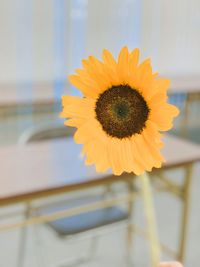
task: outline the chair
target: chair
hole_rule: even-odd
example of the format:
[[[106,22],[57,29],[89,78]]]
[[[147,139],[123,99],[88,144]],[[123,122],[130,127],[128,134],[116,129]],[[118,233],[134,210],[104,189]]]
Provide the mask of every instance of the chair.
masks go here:
[[[192,165],[199,160],[199,152],[196,156],[196,147],[186,141],[174,137],[170,138],[168,135],[166,142],[166,147],[168,147],[166,157],[169,161],[166,167],[154,171],[151,175],[158,179],[151,179],[154,183],[154,188],[157,192],[161,192],[165,191],[169,192],[173,195],[177,196],[182,201],[183,205],[182,217],[180,225],[180,238],[178,251],[179,252],[175,253],[170,249],[165,246],[162,246],[164,250],[175,257],[179,260],[183,261],[185,252],[187,229],[188,220],[189,202],[189,194],[191,185],[192,171]],[[57,220],[48,224],[48,225],[59,237],[63,237],[76,234],[83,232],[89,231],[85,224],[79,225],[76,229],[75,225],[66,218],[61,221]],[[175,169],[178,168],[184,168],[185,170],[184,180],[182,184],[177,184],[169,179],[165,175],[165,170],[170,169]],[[118,220],[115,216],[112,221],[110,218],[105,223],[106,225],[119,221],[117,220],[122,221],[128,219],[130,221],[130,216],[132,208],[131,205],[134,203],[129,203],[129,212],[122,214],[121,212],[119,217],[118,210],[114,211],[110,210],[107,214],[111,213],[113,214],[117,214]],[[85,213],[86,217],[84,219],[87,225],[87,219],[90,218],[89,220],[92,224],[88,229],[95,229],[105,224],[103,223],[97,224],[92,221],[90,215],[95,217],[98,216],[94,213],[90,214]],[[24,143],[29,143],[29,140],[36,141],[35,134],[31,134],[30,130],[28,130],[28,134],[24,134],[23,140],[27,141]],[[127,240],[128,247],[130,250],[131,240],[131,234],[129,234]],[[132,189],[128,189],[132,192],[136,193],[136,190],[132,183],[129,185]],[[177,152],[183,151],[187,151],[187,155],[182,158],[182,154]],[[128,233],[132,233],[133,227],[131,230],[131,223],[128,224]],[[44,213],[48,212],[48,209],[44,208],[37,211]],[[55,210],[61,208],[61,203],[57,204],[59,205],[54,205]],[[40,132],[40,138],[42,135],[42,131],[34,130],[32,132],[36,133]],[[103,195],[108,195],[110,188],[106,188],[106,193]],[[101,210],[100,214],[104,217],[105,213]],[[48,134],[45,130],[45,136],[53,136]],[[82,203],[83,199],[76,200]],[[64,136],[70,135],[69,133],[65,133]],[[91,202],[95,201],[94,197]],[[53,137],[57,137],[54,133]],[[81,218],[82,217],[77,217],[74,219]],[[47,126],[52,130],[52,127]],[[120,209],[120,212],[124,211]],[[140,229],[138,233],[141,233]],[[42,130],[44,127],[42,125]],[[20,267],[23,265],[19,265]]]
[[[102,228],[109,225],[120,222],[125,221],[129,219],[130,212],[116,206],[112,206],[114,207],[104,208],[84,213],[70,217],[58,219],[47,223],[47,225],[58,237],[62,239],[66,237],[73,236],[79,234],[88,232],[101,227]],[[21,136],[19,140],[19,144],[23,145],[27,145],[28,143],[47,140],[48,139],[65,137],[70,136],[74,133],[73,129],[65,127],[59,123],[56,122],[29,128]],[[112,191],[111,187],[107,186],[104,193],[97,196],[87,196],[79,197],[75,196],[73,200],[70,201],[70,204],[66,205],[65,201],[60,201],[57,203],[53,203],[35,208],[29,204],[26,208],[26,216],[31,216],[36,214],[41,215],[55,212],[66,208],[67,205],[69,207],[74,205],[78,206],[84,202],[88,203],[92,203],[108,196]],[[24,245],[26,237],[26,229],[22,229],[20,251],[18,265],[19,267],[23,267],[24,249]],[[73,261],[70,265],[74,265],[82,262],[89,259],[94,252],[95,246],[95,239],[93,238],[90,249],[89,257],[83,258]],[[69,266],[68,264],[61,266]]]
[[[67,127],[62,124],[58,121],[59,122],[53,122],[45,123],[35,126],[33,126],[24,131],[21,135],[18,141],[19,144],[24,145],[33,142],[43,141],[45,140],[57,138],[61,138],[71,136],[74,134],[74,129],[70,127]]]

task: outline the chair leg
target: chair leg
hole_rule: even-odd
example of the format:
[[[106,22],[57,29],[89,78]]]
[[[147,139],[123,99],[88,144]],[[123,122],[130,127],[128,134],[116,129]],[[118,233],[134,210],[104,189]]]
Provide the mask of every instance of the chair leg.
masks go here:
[[[21,231],[20,234],[19,250],[18,252],[17,267],[22,267],[24,266],[25,250],[26,246],[27,234],[27,229],[26,227],[19,230]]]
[[[92,260],[95,254],[95,253],[97,246],[98,237],[96,236],[95,236],[91,239],[90,243],[91,242],[90,244],[89,251],[88,255],[84,255],[78,258],[72,259],[68,261],[63,261],[63,262],[56,265],[56,267],[70,267],[77,266],[83,264]]]
[[[40,267],[42,267],[47,266],[44,258],[45,253],[44,253],[42,244],[41,239],[39,234],[39,230],[37,225],[33,225],[33,234],[35,245],[34,244],[36,258],[37,262],[37,266]]]
[[[93,258],[94,258],[95,253],[97,249],[98,238],[99,237],[96,236],[92,237],[92,238],[90,242],[90,245],[89,252],[87,257],[88,261],[92,259]]]
[[[132,247],[133,243],[133,233],[132,218],[134,206],[134,199],[132,199],[128,204],[128,221],[126,237],[126,252],[127,266],[130,266],[131,264]],[[134,191],[134,187],[132,179],[128,184],[128,190],[131,195]]]
[[[27,235],[28,229],[27,227],[22,227],[24,228],[20,229],[21,233],[20,231],[20,236],[19,247],[17,263],[17,267],[22,267],[24,266],[25,252],[27,239]],[[28,219],[30,215],[30,203],[27,203],[26,206],[24,214],[24,216],[27,220]]]
[[[114,185],[110,184],[107,184],[105,187],[105,189],[103,193],[103,197],[104,199],[110,197],[111,196],[115,196],[115,191],[114,191],[112,186]]]
[[[180,235],[179,246],[178,259],[180,262],[184,262],[185,256],[186,244],[187,238],[188,222],[189,218],[190,202],[190,194],[192,175],[192,164],[190,164],[185,167],[186,174],[185,175],[185,179],[183,187],[183,206],[182,215],[181,226]]]

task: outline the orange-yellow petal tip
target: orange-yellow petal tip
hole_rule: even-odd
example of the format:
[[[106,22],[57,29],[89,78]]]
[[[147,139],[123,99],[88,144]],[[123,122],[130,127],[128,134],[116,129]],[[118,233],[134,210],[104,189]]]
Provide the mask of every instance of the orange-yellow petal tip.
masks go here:
[[[125,54],[128,54],[129,52],[128,48],[129,47],[125,46],[121,48],[123,49],[120,50],[119,57],[120,59],[120,55],[121,56]]]

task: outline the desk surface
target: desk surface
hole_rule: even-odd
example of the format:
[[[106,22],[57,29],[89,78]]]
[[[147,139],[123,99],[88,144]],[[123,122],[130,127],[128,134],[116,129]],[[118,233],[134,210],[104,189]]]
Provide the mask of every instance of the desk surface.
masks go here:
[[[53,103],[56,101],[60,101],[60,96],[56,95],[54,85],[53,83],[29,83],[31,84],[7,85],[0,85],[0,106],[6,106],[18,104],[37,103],[41,104],[48,103]],[[164,77],[168,77],[171,81],[171,86],[168,94],[179,93],[200,93],[200,75],[180,75],[176,76],[170,75],[161,75]],[[65,93],[69,92],[67,88],[70,88],[70,84],[66,81],[64,92]]]
[[[25,199],[38,197],[65,191],[75,190],[82,185],[87,186],[91,186],[95,184],[100,184],[106,181],[111,181],[122,178],[112,176],[111,173],[102,174],[96,173],[94,167],[86,167],[84,164],[84,159],[80,157],[81,146],[74,143],[70,137],[69,139],[57,140],[30,144],[26,146],[16,146],[2,147],[0,150],[1,172],[0,177],[0,205],[1,205],[15,201],[21,201]],[[171,136],[164,136],[165,148],[163,149],[163,153],[166,159],[166,162],[163,166],[163,168],[168,168],[179,165],[200,160],[200,150],[199,146]]]
[[[196,76],[192,75],[184,75],[174,76],[166,75],[167,78],[168,76],[171,81],[171,84],[169,92],[170,94],[177,93],[200,93],[200,75]]]

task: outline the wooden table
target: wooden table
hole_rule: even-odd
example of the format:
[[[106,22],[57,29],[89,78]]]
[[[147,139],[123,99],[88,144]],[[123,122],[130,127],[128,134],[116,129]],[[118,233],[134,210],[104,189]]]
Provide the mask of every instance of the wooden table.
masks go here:
[[[0,84],[0,107],[8,106],[29,104],[31,105],[35,103],[42,104],[51,104],[55,102],[60,100],[60,96],[55,96],[55,92],[54,83],[49,82],[43,83],[35,83],[34,81],[27,84]],[[169,92],[170,94],[179,93],[199,93],[200,89],[200,75],[173,75],[163,74],[162,77],[167,77],[171,80],[171,84]],[[69,81],[66,81],[64,88],[64,92],[66,93],[70,87]],[[26,91],[28,87],[29,92]],[[57,99],[54,98],[57,97]]]
[[[88,167],[84,165],[84,160],[80,157],[81,146],[74,143],[72,139],[69,139],[65,139],[35,143],[24,146],[15,146],[1,147],[0,152],[1,171],[0,178],[0,205],[10,204],[48,195],[57,194],[60,192],[75,190],[84,187],[94,186],[115,180],[125,179],[118,176],[112,176],[110,172],[103,174],[96,173],[94,167]],[[198,146],[180,139],[170,136],[166,136],[164,141],[165,145],[163,151],[166,161],[163,166],[165,169],[196,162],[200,159],[200,150]]]
[[[71,192],[84,189],[115,183],[119,181],[133,181],[133,175],[128,174],[120,176],[114,176],[110,173],[100,174],[96,173],[94,167],[85,167],[83,158],[80,157],[81,146],[74,143],[72,139],[64,139],[62,140],[48,141],[30,144],[26,146],[17,146],[1,147],[0,152],[1,171],[0,180],[0,206],[9,205],[24,202],[29,202],[36,199],[66,192]],[[191,168],[194,163],[200,160],[200,148],[196,145],[172,136],[165,136],[164,140],[165,144],[163,151],[166,161],[162,168],[155,173],[160,173],[164,170],[171,168],[184,167],[186,171],[183,185],[179,186],[163,177],[163,181],[166,186],[167,190],[179,197],[183,200],[183,218],[181,222],[181,233],[179,250],[177,256],[178,260],[183,260],[186,240],[186,231],[188,218],[190,182],[192,175]],[[47,217],[40,221],[36,218],[34,222],[44,222],[52,219]],[[32,223],[32,221],[28,221],[28,225]]]
[[[51,104],[58,100],[59,99],[55,99],[54,86],[53,82],[36,83],[32,81],[32,82],[28,83],[10,84],[0,85],[0,106],[1,108],[5,106],[11,107],[17,105],[19,106],[36,104],[41,105],[47,104]],[[69,84],[66,85],[69,86]]]
[[[175,93],[188,93],[186,94],[199,93],[200,91],[200,75],[173,75],[166,75],[171,81],[171,89],[169,92],[174,94]]]

